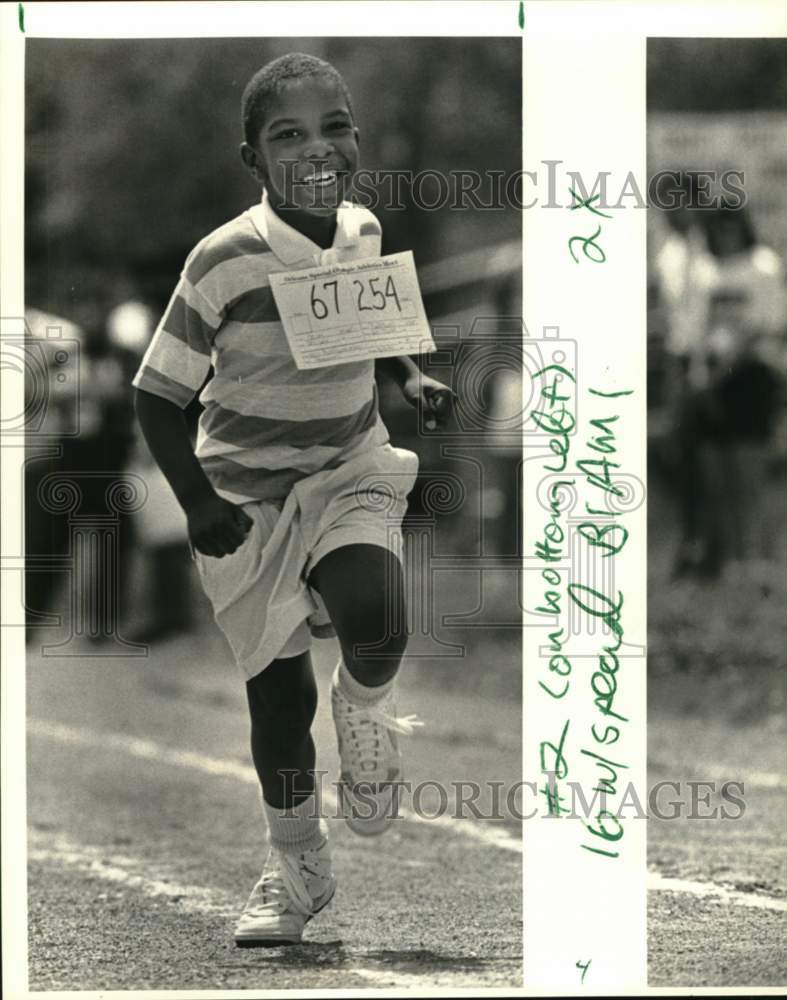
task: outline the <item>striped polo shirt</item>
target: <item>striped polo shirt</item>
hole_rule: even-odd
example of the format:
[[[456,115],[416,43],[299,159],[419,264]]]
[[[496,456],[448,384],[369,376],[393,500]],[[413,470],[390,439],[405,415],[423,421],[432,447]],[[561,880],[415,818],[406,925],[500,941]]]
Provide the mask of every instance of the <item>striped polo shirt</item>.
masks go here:
[[[205,408],[200,418],[196,449],[198,459],[217,492],[233,502],[284,498],[300,478],[338,465],[362,451],[388,442],[388,433],[379,415],[373,360],[341,364],[309,371],[298,370],[286,339],[269,283],[269,274],[380,256],[381,226],[367,209],[344,202],[338,212],[334,245],[326,251],[284,222],[271,208],[265,194],[261,202],[205,237],[189,255],[179,282],[132,384],[185,408],[203,384],[212,365],[214,374],[198,398]]]

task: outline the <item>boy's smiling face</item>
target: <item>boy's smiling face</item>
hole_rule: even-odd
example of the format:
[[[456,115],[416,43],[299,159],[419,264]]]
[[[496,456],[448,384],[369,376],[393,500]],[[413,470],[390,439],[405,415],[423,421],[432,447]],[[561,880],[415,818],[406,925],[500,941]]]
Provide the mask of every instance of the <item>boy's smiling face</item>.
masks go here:
[[[305,212],[309,215],[323,218],[333,216],[343,199],[359,163],[358,136],[346,98],[337,84],[328,78],[310,77],[287,83],[268,107],[263,125],[253,146],[245,142],[241,149],[244,163],[265,186],[273,208]]]

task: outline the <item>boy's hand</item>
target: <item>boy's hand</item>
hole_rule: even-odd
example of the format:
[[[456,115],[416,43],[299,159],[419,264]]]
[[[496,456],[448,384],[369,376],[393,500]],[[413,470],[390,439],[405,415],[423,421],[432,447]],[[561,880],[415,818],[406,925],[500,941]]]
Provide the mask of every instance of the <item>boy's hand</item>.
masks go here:
[[[447,423],[451,416],[453,408],[453,401],[459,398],[449,387],[419,371],[408,378],[402,385],[402,392],[408,403],[415,407],[423,410],[425,417],[425,426],[427,430],[432,430]]]
[[[192,546],[204,555],[219,558],[232,553],[242,544],[253,524],[252,519],[240,507],[215,495],[198,501],[187,513],[188,533]]]

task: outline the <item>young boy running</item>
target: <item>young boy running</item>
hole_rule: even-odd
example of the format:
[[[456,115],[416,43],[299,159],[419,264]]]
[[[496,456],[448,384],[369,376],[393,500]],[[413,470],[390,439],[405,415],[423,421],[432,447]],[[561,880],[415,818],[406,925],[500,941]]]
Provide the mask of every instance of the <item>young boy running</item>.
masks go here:
[[[209,235],[189,255],[179,283],[134,380],[138,418],[151,451],[187,515],[190,540],[202,582],[247,683],[253,761],[260,780],[270,843],[268,858],[235,930],[235,943],[248,947],[300,942],[305,923],[331,900],[335,887],[326,824],[320,819],[314,778],[315,748],[310,732],[318,698],[309,652],[312,635],[337,634],[342,655],[330,688],[341,763],[341,799],[347,823],[358,834],[381,834],[390,818],[401,769],[396,733],[411,733],[413,720],[396,718],[393,685],[406,644],[399,528],[418,465],[415,454],[392,447],[378,411],[374,361],[346,363],[310,370],[296,368],[271,291],[269,275],[380,255],[381,228],[371,212],[343,201],[359,162],[358,131],[347,86],[333,66],[313,57],[293,53],[273,61],[252,77],[243,95],[243,162],[263,188],[262,201]],[[398,383],[405,398],[439,424],[448,418],[451,390],[422,374],[411,359],[403,357],[376,362]],[[212,365],[214,374],[199,396],[203,406],[195,454],[181,413],[203,384]]]

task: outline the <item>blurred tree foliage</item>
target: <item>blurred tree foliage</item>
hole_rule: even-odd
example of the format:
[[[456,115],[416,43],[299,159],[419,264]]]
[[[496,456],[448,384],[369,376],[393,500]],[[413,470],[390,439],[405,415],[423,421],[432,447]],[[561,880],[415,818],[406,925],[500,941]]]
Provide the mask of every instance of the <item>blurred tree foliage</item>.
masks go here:
[[[648,40],[647,58],[648,62],[647,98],[649,109],[662,111],[677,110],[692,112],[767,109],[784,110],[787,106],[787,40],[780,38],[653,38]]]
[[[187,253],[199,239],[252,204],[260,194],[240,163],[240,98],[247,80],[264,62],[287,51],[305,51],[329,59],[345,76],[353,95],[361,136],[362,164],[369,169],[517,171],[521,168],[521,46],[518,39],[428,38],[216,39],[92,40],[32,39],[27,42],[26,251],[28,303],[77,319],[84,301],[109,305],[133,293],[161,308],[173,289]],[[376,210],[383,223],[387,252],[409,248],[423,261],[478,245],[490,245],[521,233],[521,215],[514,210],[484,212],[443,209],[434,212]],[[424,197],[434,197],[436,188],[425,185]]]

